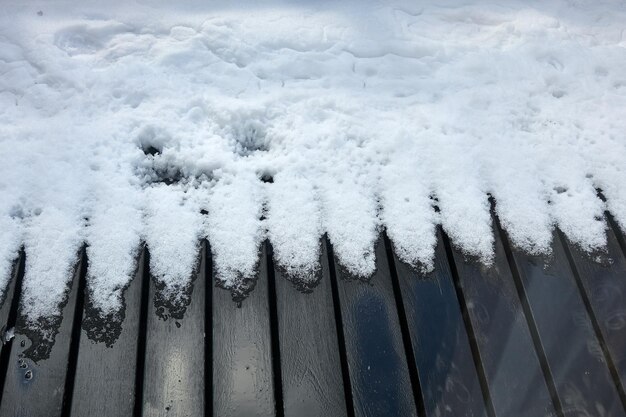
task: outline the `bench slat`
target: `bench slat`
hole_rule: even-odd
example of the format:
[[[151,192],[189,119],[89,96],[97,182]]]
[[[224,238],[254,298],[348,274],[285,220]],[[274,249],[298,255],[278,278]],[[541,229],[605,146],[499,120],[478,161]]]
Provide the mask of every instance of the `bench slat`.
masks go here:
[[[424,405],[427,417],[452,416],[487,416],[482,392],[454,285],[440,231],[438,231],[434,270],[427,274],[419,273],[401,261],[394,254],[394,261],[397,273],[414,354],[414,360],[417,366]]]
[[[383,239],[379,239],[375,249],[377,269],[373,277],[367,282],[352,280],[335,262],[335,267],[341,310],[341,317],[344,334],[354,406],[355,416],[416,416],[417,412],[399,321],[390,272]]]

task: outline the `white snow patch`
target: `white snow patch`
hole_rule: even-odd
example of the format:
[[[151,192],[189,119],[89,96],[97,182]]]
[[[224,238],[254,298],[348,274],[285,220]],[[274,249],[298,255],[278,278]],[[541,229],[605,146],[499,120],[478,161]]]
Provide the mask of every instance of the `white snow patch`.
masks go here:
[[[312,181],[296,172],[285,171],[280,173],[273,178],[275,182],[266,185],[268,196],[267,227],[269,238],[272,243],[277,264],[286,270],[290,277],[309,282],[314,279],[319,270],[320,238],[322,233],[321,214],[321,209],[314,186]]]
[[[209,203],[207,232],[213,256],[217,279],[223,282],[226,287],[235,287],[244,279],[252,279],[255,274],[262,234],[260,217],[262,209],[262,194],[261,183],[255,175],[240,175],[225,174],[213,189]]]
[[[208,237],[219,281],[233,289],[255,275],[260,244],[267,237],[272,242],[278,265],[297,278],[312,277],[319,268],[320,236],[327,232],[339,263],[354,275],[369,276],[375,269],[374,245],[382,229],[386,230],[400,259],[418,268],[432,269],[438,224],[461,250],[488,263],[493,259],[493,230],[488,193],[494,197],[499,220],[515,245],[531,253],[549,253],[555,226],[586,251],[601,249],[606,243],[605,208],[626,232],[626,76],[625,10],[621,2],[485,2],[452,0],[416,4],[405,0],[326,3],[263,1],[235,5],[224,1],[171,4],[161,0],[117,2],[3,2],[0,25],[0,291],[6,287],[12,263],[23,244],[26,251],[23,306],[31,324],[58,315],[80,247],[86,243],[89,262],[87,281],[95,306],[107,315],[119,309],[142,239],[150,246],[152,273],[173,297],[189,284],[202,238]],[[264,173],[275,177],[271,184],[260,181]],[[606,205],[595,194],[599,187],[607,198]]]

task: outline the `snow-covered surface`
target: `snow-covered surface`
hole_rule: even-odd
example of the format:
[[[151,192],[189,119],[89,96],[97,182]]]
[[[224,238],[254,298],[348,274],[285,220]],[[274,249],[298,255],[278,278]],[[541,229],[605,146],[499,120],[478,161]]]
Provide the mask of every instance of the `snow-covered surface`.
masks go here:
[[[120,309],[122,291],[131,278],[139,245],[145,241],[151,250],[151,270],[173,297],[189,284],[202,237],[209,239],[220,281],[233,288],[255,271],[260,243],[268,236],[280,266],[301,280],[314,276],[319,267],[319,237],[327,231],[340,263],[354,274],[369,275],[376,268],[373,247],[381,228],[386,228],[400,258],[420,268],[432,268],[436,225],[440,223],[456,245],[487,263],[491,261],[493,240],[488,192],[496,198],[498,215],[515,244],[531,252],[550,252],[552,230],[557,224],[570,239],[589,251],[605,245],[604,204],[596,196],[595,187],[603,188],[609,209],[626,230],[626,4],[622,1],[471,1],[246,2],[166,2],[161,0],[89,2],[3,1],[0,11],[0,287],[4,289],[19,246],[26,248],[23,306],[31,321],[57,315],[81,245],[88,243],[88,285],[96,306],[106,314]]]

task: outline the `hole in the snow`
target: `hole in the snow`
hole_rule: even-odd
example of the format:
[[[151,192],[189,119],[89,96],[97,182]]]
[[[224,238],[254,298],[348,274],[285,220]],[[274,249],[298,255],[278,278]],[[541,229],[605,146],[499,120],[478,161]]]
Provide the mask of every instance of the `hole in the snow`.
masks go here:
[[[264,127],[259,121],[253,120],[248,120],[243,123],[234,126],[232,132],[232,143],[234,152],[241,157],[251,156],[257,152],[265,152],[269,150],[269,145]]]
[[[269,174],[266,173],[261,176],[261,181],[265,183],[273,183],[274,181],[273,176]]]
[[[14,205],[9,211],[9,216],[14,219],[23,219],[25,215],[22,207],[18,205]]]
[[[150,156],[160,155],[162,151],[162,150],[154,146],[150,145],[142,147],[142,149],[145,155],[152,155]]]
[[[201,209],[200,212],[201,215],[208,215],[208,211],[205,209]]]
[[[161,155],[165,146],[172,139],[169,133],[163,129],[155,126],[148,125],[142,128],[137,135],[135,142],[145,155],[156,156]]]
[[[136,168],[135,173],[144,185],[159,184],[164,184],[168,186],[179,184],[186,186],[197,187],[200,183],[209,182],[213,179],[213,171],[205,172],[190,172],[189,169],[168,158],[164,158],[161,154],[144,158]]]
[[[564,193],[568,191],[568,188],[564,186],[556,186],[558,187],[554,187],[554,191],[555,191],[559,194],[560,194]]]
[[[432,203],[431,203],[433,208],[436,213],[440,213],[439,201],[437,196],[432,194],[430,195],[429,196],[429,200],[430,199]]]
[[[556,90],[552,92],[552,96],[556,98],[561,98],[567,94],[564,91],[560,90]]]
[[[157,183],[162,183],[166,185],[171,185],[180,183],[184,178],[186,178],[181,169],[177,167],[167,166],[162,169],[157,168],[153,172],[152,176],[153,180],[150,182]]]

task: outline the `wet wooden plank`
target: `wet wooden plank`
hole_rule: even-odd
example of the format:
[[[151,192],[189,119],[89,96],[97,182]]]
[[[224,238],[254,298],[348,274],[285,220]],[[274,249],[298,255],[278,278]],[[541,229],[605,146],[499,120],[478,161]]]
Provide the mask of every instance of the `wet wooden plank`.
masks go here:
[[[603,253],[598,253],[591,256],[578,248],[574,245],[566,243],[571,255],[571,259],[578,275],[591,311],[595,319],[599,331],[604,341],[622,387],[626,387],[626,259],[619,245],[613,229],[607,229],[607,251]],[[597,346],[596,351],[601,349]]]
[[[14,296],[19,296],[21,289],[21,282],[24,271],[24,252],[20,251],[19,258],[14,262],[12,273],[9,281],[3,295],[2,302],[0,305],[0,357],[5,347],[8,348],[8,345],[12,343],[12,340],[6,332],[14,329],[15,323],[9,323],[10,314],[14,301]],[[11,320],[15,321],[15,312]]]
[[[335,318],[326,244],[322,244],[322,277],[312,291],[303,292],[304,287],[289,282],[279,268],[275,268],[277,310],[284,410],[285,417],[343,416],[347,415]]]
[[[513,249],[512,254],[529,308],[538,333],[562,408],[565,415],[596,415],[600,409],[608,416],[625,416],[619,396],[602,353],[592,325],[566,257],[561,241],[556,237],[553,241],[553,254],[549,257],[528,255],[521,251]]]
[[[239,303],[234,302],[229,291],[216,287],[212,289],[213,341],[213,416],[234,417],[274,416],[276,412],[273,381],[272,357],[269,304],[268,299],[268,278],[266,260],[266,248],[263,246],[256,285],[247,298]]]
[[[435,253],[435,267],[431,273],[420,273],[402,262],[394,254],[394,259],[415,360],[417,367],[426,417],[455,416],[477,417],[487,415],[485,404],[453,280],[440,231],[438,231],[438,242]]]
[[[464,301],[471,324],[470,337],[473,337],[478,348],[481,366],[486,379],[496,417],[523,417],[554,416],[555,411],[521,305],[500,238],[495,234],[495,258],[492,266],[486,266],[477,259],[468,259],[456,249],[451,250],[459,279],[458,284],[463,294]]]
[[[204,362],[205,314],[206,252],[203,242],[197,275],[192,285],[189,303],[184,311],[173,309],[165,310],[167,306],[155,305],[156,287],[154,280],[150,280],[149,310],[147,320],[146,359],[144,371],[143,400],[143,416],[201,416],[204,412]]]
[[[31,346],[31,339],[25,335],[24,327],[18,325],[15,338],[10,348],[10,359],[0,405],[0,416],[38,417],[43,416],[50,417],[61,416],[65,391],[73,324],[79,290],[86,268],[86,260],[83,250],[72,282],[66,306],[62,309],[62,318],[56,335],[54,344],[50,345],[43,342]],[[31,338],[36,337],[29,332]],[[53,330],[47,327],[46,331]],[[31,358],[36,357],[36,361]]]
[[[148,281],[144,279],[146,264],[146,251],[142,250],[138,262],[138,266],[135,276],[124,293],[125,305],[123,316],[118,319],[107,317],[101,318],[96,311],[92,311],[87,297],[80,336],[75,379],[71,407],[71,416],[76,417],[105,416],[116,417],[132,416],[135,399],[135,378],[137,359],[137,346],[139,337],[142,285]]]
[[[377,269],[373,277],[367,282],[352,280],[335,261],[342,322],[355,414],[357,416],[417,416],[417,411],[412,389],[406,354],[404,348],[389,268],[383,241],[379,239],[376,248]]]

